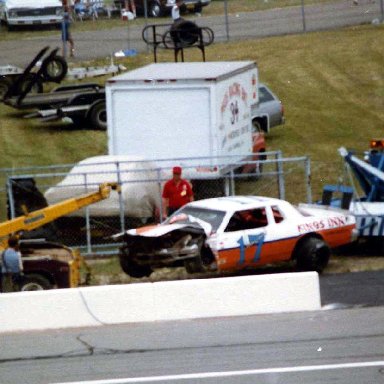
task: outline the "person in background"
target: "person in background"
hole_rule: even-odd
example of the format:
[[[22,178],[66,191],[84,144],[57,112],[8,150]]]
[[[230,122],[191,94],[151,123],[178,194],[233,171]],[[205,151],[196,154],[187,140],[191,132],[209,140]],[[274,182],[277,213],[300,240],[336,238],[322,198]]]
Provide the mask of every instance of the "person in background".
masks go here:
[[[69,10],[69,8],[66,8],[65,13],[64,11],[62,30],[63,51],[66,51],[65,48],[66,44],[69,43],[70,52],[70,56],[73,57],[74,55],[74,43],[70,29],[71,22],[71,18]],[[63,52],[63,56],[66,56],[64,52]]]
[[[174,6],[172,7],[171,14],[173,21],[176,22],[180,20],[181,19],[180,12],[180,7],[182,6],[183,2],[182,0],[177,0]]]
[[[1,256],[2,260],[2,292],[15,292],[20,290],[20,286],[23,278],[23,265],[21,255],[18,244],[18,236],[11,236],[8,240],[8,246],[2,254]]]
[[[163,217],[164,219],[170,215],[181,207],[189,202],[193,201],[194,198],[191,184],[188,181],[181,178],[182,168],[176,165],[173,169],[173,177],[165,183],[163,190],[162,196],[163,200]]]

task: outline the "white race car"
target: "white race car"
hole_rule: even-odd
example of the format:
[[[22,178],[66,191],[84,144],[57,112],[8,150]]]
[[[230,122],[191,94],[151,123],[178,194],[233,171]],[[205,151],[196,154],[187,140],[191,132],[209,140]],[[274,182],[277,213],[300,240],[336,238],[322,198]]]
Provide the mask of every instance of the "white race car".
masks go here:
[[[330,255],[330,249],[354,241],[357,235],[355,218],[346,211],[324,208],[312,205],[300,205],[296,207],[285,201],[279,199],[255,196],[235,196],[206,199],[189,203],[176,212],[161,224],[132,229],[114,236],[115,240],[124,240],[124,245],[120,251],[120,263],[124,272],[134,277],[150,276],[153,268],[179,266],[184,265],[189,273],[200,272],[206,270],[236,270],[284,261],[295,260],[299,270],[314,270],[320,273],[327,265]]]

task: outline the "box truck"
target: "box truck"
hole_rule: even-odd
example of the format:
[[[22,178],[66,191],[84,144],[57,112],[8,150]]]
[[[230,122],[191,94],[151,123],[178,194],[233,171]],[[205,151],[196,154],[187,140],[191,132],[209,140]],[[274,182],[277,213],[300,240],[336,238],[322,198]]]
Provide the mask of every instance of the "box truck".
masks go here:
[[[185,166],[186,176],[193,179],[215,174],[219,176],[233,168],[239,166],[240,162],[252,158],[254,146],[251,117],[251,105],[258,103],[258,71],[256,63],[249,61],[226,62],[155,63],[114,77],[107,81],[106,90],[108,149],[110,155],[129,155],[140,156],[149,160],[158,161],[159,166],[164,168],[173,166],[175,162],[167,159],[177,159],[178,165]]]

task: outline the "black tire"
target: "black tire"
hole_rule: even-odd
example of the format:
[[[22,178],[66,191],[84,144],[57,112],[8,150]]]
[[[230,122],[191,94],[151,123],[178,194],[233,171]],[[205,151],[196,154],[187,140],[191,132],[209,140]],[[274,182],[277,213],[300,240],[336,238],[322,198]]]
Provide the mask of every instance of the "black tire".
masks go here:
[[[28,93],[42,93],[43,91],[43,84],[41,79],[36,77],[34,74],[30,74],[26,75],[22,82],[18,84],[17,89],[17,94],[20,95],[24,93],[26,89],[30,87],[31,82],[33,83],[32,87]]]
[[[188,274],[192,274],[202,272],[204,272],[205,269],[202,261],[200,256],[192,259],[185,260],[184,263],[185,268]]]
[[[296,261],[297,265],[297,269],[301,271],[315,271],[319,273],[322,273],[328,263],[330,256],[330,250],[327,244],[321,239],[314,237],[310,237],[303,240],[301,244],[299,244],[298,248],[295,252]]]
[[[154,1],[149,4],[149,16],[153,17],[154,18],[158,18],[162,16],[163,16],[163,11],[161,6],[158,2]]]
[[[182,19],[177,21],[171,26],[171,30],[170,34],[175,44],[179,44],[184,47],[191,46],[196,43],[199,37],[199,27],[193,22],[186,20]]]
[[[136,263],[130,259],[129,255],[125,252],[121,253],[119,258],[120,262],[120,265],[123,271],[128,275],[132,277],[137,278],[147,277],[151,275],[152,271],[152,269],[148,266],[141,266]]]
[[[10,88],[12,83],[11,82],[10,80],[5,77],[0,77],[0,101],[2,101]]]
[[[59,83],[64,79],[67,73],[68,69],[68,65],[66,61],[63,57],[59,56],[53,56],[53,57],[44,61],[42,67],[42,74],[45,80],[51,82],[55,82]]]
[[[104,100],[96,103],[92,106],[87,116],[88,120],[93,128],[97,130],[103,130],[103,131],[107,130],[107,118],[106,103]]]
[[[20,290],[23,291],[32,291],[47,290],[52,289],[52,286],[48,279],[40,275],[36,274],[30,274],[25,276],[20,286]]]

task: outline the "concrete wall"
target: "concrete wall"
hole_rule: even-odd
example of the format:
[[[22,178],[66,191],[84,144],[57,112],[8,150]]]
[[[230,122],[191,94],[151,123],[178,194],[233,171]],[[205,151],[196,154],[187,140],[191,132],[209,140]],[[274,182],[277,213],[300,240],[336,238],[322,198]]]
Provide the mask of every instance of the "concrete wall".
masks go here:
[[[227,316],[235,316],[313,310],[319,310],[321,305],[318,274],[313,272],[268,275],[175,281],[122,285],[87,287],[82,288],[0,294],[0,332],[7,332],[27,330],[37,330],[125,323],[175,320]]]

